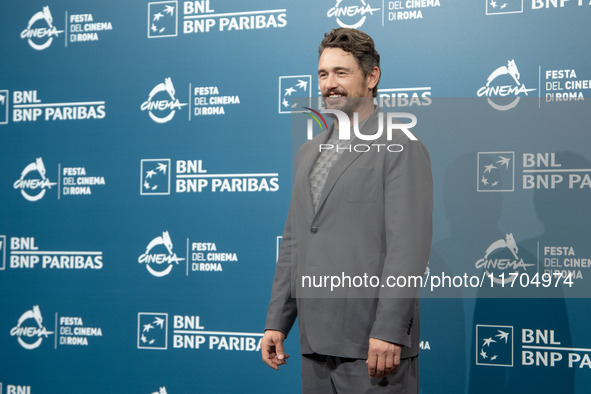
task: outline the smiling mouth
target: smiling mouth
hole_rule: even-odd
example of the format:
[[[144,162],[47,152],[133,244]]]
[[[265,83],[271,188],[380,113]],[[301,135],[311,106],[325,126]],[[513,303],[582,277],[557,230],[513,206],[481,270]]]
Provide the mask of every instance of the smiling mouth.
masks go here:
[[[345,93],[332,91],[325,94],[324,97],[331,98],[338,98],[345,97],[346,95]]]

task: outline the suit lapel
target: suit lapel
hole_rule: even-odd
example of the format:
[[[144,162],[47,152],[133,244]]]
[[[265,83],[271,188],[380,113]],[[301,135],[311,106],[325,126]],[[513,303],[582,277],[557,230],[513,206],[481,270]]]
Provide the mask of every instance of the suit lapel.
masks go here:
[[[343,173],[351,163],[357,159],[361,154],[360,152],[351,152],[345,151],[334,164],[329,172],[324,186],[322,192],[318,205],[318,211],[316,212],[316,216],[321,210],[328,196],[332,191],[336,183]],[[356,140],[352,140],[352,145],[354,144]]]

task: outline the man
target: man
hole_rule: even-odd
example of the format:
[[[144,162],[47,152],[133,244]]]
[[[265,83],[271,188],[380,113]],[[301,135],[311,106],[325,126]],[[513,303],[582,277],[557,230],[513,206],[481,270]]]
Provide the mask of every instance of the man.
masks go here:
[[[395,130],[389,138],[385,131],[376,141],[354,139],[347,141],[338,140],[340,130],[344,127],[336,119],[333,127],[304,144],[298,153],[292,198],[277,265],[264,335],[261,345],[263,361],[276,370],[289,358],[283,348],[283,341],[298,316],[302,357],[302,384],[304,393],[352,393],[377,392],[418,393],[419,310],[416,289],[385,286],[387,278],[418,276],[423,274],[428,260],[431,240],[432,182],[428,153],[420,141],[413,141],[400,130]],[[350,117],[352,130],[357,120],[361,134],[374,135],[385,115],[372,106],[381,73],[378,54],[370,36],[358,30],[341,28],[327,34],[320,45],[318,73],[320,89],[327,109],[342,111]],[[302,278],[336,276],[366,276],[379,278],[381,285],[339,289],[337,298],[330,289],[307,289]],[[360,143],[382,143],[382,150],[350,149]],[[403,149],[388,151],[384,146],[399,146]]]

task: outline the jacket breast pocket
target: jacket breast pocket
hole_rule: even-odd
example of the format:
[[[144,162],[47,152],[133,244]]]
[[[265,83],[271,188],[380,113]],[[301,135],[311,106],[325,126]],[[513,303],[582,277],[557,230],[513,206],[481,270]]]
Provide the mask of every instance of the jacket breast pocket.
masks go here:
[[[348,202],[355,203],[366,203],[378,201],[378,172],[376,168],[353,168],[346,171],[343,178],[344,184],[344,188],[343,199]]]

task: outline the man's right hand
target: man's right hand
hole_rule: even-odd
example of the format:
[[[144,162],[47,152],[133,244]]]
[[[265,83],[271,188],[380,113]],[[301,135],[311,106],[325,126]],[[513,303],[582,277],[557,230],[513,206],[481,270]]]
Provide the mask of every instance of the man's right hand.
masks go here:
[[[286,360],[290,356],[284,352],[283,345],[283,341],[285,340],[285,336],[282,332],[274,330],[266,330],[261,342],[261,348],[262,358],[265,363],[272,368],[278,370],[280,365],[286,364]]]

